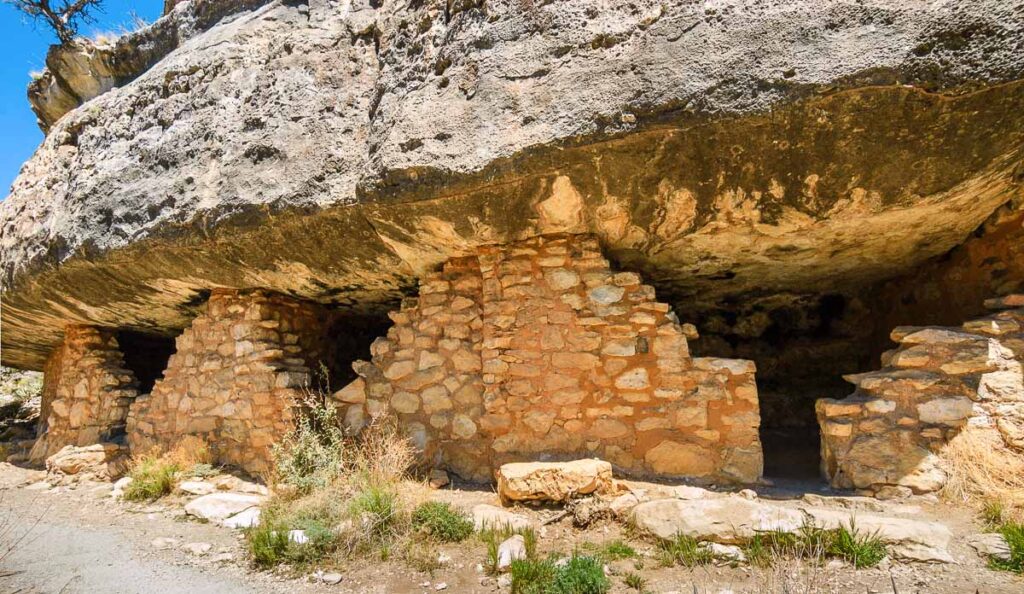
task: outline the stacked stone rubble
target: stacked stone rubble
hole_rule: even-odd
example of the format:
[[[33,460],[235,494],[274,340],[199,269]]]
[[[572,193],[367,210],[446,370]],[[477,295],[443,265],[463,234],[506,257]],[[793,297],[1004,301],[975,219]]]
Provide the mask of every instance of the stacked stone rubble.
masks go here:
[[[30,454],[30,461],[40,463],[66,445],[82,446],[115,439],[124,434],[129,405],[137,397],[137,382],[133,373],[125,368],[123,356],[113,331],[84,326],[68,326],[65,330],[63,342],[50,355],[45,365],[40,427],[40,434]]]
[[[655,301],[654,290],[633,273],[613,273],[592,236],[544,236],[510,244],[480,248],[474,256],[449,261],[442,271],[423,280],[419,300],[408,300],[391,316],[396,325],[372,347],[373,363],[359,362],[354,367],[361,378],[337,394],[353,430],[375,414],[394,413],[424,453],[425,461],[476,479],[489,478],[495,467],[507,461],[599,456],[634,474],[698,477],[708,480],[752,482],[761,476],[762,456],[758,434],[759,416],[753,365],[750,361],[690,358],[685,333],[668,306]]]
[[[943,447],[967,425],[997,432],[1004,446],[1024,454],[1024,377],[1021,370],[1024,359],[1024,296],[1016,295],[990,301],[989,306],[1006,310],[963,324],[962,328],[898,327],[891,335],[901,346],[884,354],[882,370],[846,377],[858,387],[852,396],[842,400],[820,399],[816,407],[822,435],[822,471],[835,487],[860,489],[877,493],[887,488],[920,493],[939,490],[947,478],[942,457]]]
[[[327,314],[316,305],[261,291],[243,292],[217,289],[210,297],[205,310],[176,340],[176,353],[172,355],[162,378],[156,382],[151,394],[140,396],[132,407],[128,421],[128,439],[134,454],[155,448],[172,448],[184,435],[197,435],[209,443],[218,463],[234,465],[253,473],[266,472],[270,462],[269,447],[283,436],[293,424],[293,407],[303,396],[303,390],[311,384],[313,366],[327,357],[323,330]]]

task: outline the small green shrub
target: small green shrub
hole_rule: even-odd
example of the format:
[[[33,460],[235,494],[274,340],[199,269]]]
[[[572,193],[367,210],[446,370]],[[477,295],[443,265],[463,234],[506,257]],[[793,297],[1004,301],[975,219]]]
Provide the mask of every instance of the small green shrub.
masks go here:
[[[293,487],[300,493],[308,493],[316,489],[325,488],[340,476],[345,467],[347,450],[343,428],[336,409],[325,392],[309,390],[305,393],[299,404],[302,411],[298,416],[295,426],[284,435],[280,442],[271,447],[277,480]]]
[[[397,493],[389,488],[372,485],[368,485],[352,498],[349,505],[349,511],[352,516],[363,524],[365,530],[372,538],[381,539],[386,538],[395,533],[401,522],[401,514],[399,498]]]
[[[322,522],[317,520],[309,520],[297,524],[297,529],[303,530],[307,539],[305,543],[301,544],[290,542],[288,548],[288,556],[291,561],[298,563],[309,563],[318,561],[326,557],[335,551],[339,544],[339,538],[337,534]]]
[[[857,568],[874,567],[887,555],[886,547],[877,533],[867,534],[860,533],[851,519],[850,527],[842,526],[834,532],[826,553],[830,555],[842,558],[853,564]]]
[[[129,474],[132,480],[124,489],[124,499],[133,501],[154,500],[172,492],[175,484],[175,479],[179,469],[177,465],[156,456],[143,456],[135,462]]]
[[[552,559],[539,560],[533,559],[520,559],[512,561],[510,568],[511,584],[511,594],[555,594],[554,585],[558,570]]]
[[[423,503],[416,508],[412,515],[412,524],[415,529],[424,531],[443,542],[460,542],[472,534],[474,527],[473,522],[464,514],[454,509],[448,503],[431,501]]]
[[[512,594],[604,594],[610,590],[611,584],[603,572],[602,563],[594,557],[582,555],[574,555],[559,566],[552,557],[543,560],[533,559],[514,560],[510,568]]]
[[[601,561],[593,557],[573,555],[563,567],[558,567],[552,591],[557,594],[605,594],[611,587],[611,583],[605,575]]]
[[[628,544],[620,540],[616,540],[605,544],[600,548],[600,555],[605,559],[609,561],[615,561],[624,559],[637,557],[636,551]]]
[[[684,534],[678,534],[674,539],[667,541],[660,541],[659,546],[659,555],[663,565],[672,565],[676,563],[689,567],[707,564],[712,561],[712,555],[709,549],[701,547],[697,540]]]
[[[184,474],[190,478],[196,478],[200,479],[213,477],[219,474],[219,470],[212,465],[207,463],[197,463],[187,470]]]
[[[246,538],[250,557],[257,566],[264,567],[271,567],[287,560],[289,545],[288,531],[286,527],[264,518],[259,525],[246,530]]]
[[[1010,548],[1010,557],[1007,561],[994,558],[989,558],[989,564],[992,568],[1007,571],[1011,571],[1020,574],[1024,574],[1024,524],[1013,522],[1005,522],[998,531],[1002,534]]]
[[[647,585],[647,579],[638,573],[632,572],[628,572],[624,577],[624,584],[628,587],[638,592],[644,591]]]

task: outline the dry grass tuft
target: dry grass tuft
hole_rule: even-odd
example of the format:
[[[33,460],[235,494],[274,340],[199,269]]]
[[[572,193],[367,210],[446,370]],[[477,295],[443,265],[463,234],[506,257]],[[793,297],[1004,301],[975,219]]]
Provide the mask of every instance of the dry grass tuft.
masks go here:
[[[948,481],[941,493],[943,497],[954,502],[970,504],[980,509],[996,501],[1001,505],[1007,517],[1024,521],[1024,456],[1007,449],[1001,438],[994,430],[968,427],[947,444],[942,456],[947,460]]]

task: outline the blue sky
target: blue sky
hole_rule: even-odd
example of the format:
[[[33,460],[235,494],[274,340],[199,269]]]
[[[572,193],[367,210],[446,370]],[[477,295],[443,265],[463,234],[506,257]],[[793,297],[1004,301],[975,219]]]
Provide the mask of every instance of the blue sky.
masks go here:
[[[29,73],[43,68],[48,47],[55,39],[51,32],[42,25],[36,26],[7,3],[0,3],[0,140],[0,199],[5,197],[22,164],[31,156],[43,138],[26,98],[26,87],[30,79]],[[96,13],[96,23],[84,26],[79,33],[90,37],[97,33],[118,32],[132,27],[132,11],[149,23],[159,17],[162,9],[162,0],[104,0],[101,13]]]

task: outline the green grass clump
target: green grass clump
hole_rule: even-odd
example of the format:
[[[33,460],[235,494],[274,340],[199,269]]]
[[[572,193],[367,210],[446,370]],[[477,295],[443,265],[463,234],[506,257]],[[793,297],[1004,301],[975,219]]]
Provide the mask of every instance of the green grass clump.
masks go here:
[[[611,583],[604,574],[602,562],[594,557],[574,555],[563,566],[559,567],[555,579],[553,593],[558,594],[604,594],[610,589]]]
[[[647,579],[638,573],[634,572],[628,572],[624,577],[624,584],[628,587],[638,592],[643,592],[647,585]]]
[[[510,568],[511,584],[511,594],[555,594],[554,585],[558,570],[552,559],[539,560],[533,559],[518,559],[512,561]]]
[[[542,560],[532,559],[513,560],[510,570],[512,580],[511,589],[513,594],[604,594],[610,590],[611,584],[603,571],[602,563],[597,558],[581,555],[575,555],[560,566],[551,558]]]
[[[712,553],[708,549],[701,547],[699,542],[692,537],[679,533],[674,539],[659,542],[659,557],[663,565],[670,566],[676,563],[689,567],[708,564],[712,561]]]
[[[145,456],[136,461],[129,474],[132,480],[124,489],[124,499],[133,501],[154,500],[171,493],[174,489],[176,476],[179,470],[178,465],[155,456]]]
[[[878,533],[865,534],[858,531],[852,519],[849,526],[841,526],[838,530],[832,531],[832,536],[825,552],[831,556],[842,558],[851,563],[857,568],[874,567],[887,555],[887,550]]]
[[[637,557],[637,552],[628,544],[621,540],[615,540],[601,546],[599,553],[602,558],[608,561],[616,561],[624,559]]]
[[[990,500],[984,503],[981,512],[981,518],[986,528],[990,530],[998,530],[1004,522],[1005,518],[1005,509],[1003,505],[1000,501]]]
[[[395,533],[399,529],[402,519],[400,502],[398,494],[390,488],[385,486],[367,485],[351,499],[349,506],[349,513],[360,521],[369,535],[377,539],[385,539]]]
[[[473,523],[466,515],[454,509],[447,503],[431,501],[420,504],[412,513],[412,524],[415,529],[423,531],[444,542],[460,542],[472,534],[474,528]]]
[[[1013,522],[1006,522],[999,529],[1000,534],[1002,534],[1010,548],[1010,558],[1007,560],[998,559],[993,557],[989,559],[989,564],[992,568],[1001,570],[1014,572],[1020,574],[1024,574],[1024,524]]]

